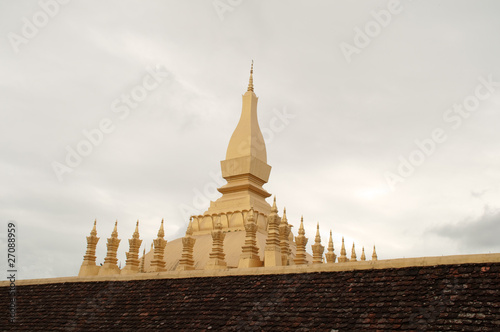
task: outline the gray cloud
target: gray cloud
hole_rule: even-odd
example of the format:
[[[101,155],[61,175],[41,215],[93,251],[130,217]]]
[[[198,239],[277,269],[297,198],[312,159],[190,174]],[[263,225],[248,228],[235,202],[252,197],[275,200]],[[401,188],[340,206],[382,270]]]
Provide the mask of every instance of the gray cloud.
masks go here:
[[[435,234],[439,236],[453,240],[457,245],[461,252],[496,252],[500,250],[500,245],[498,239],[498,235],[500,232],[500,209],[492,209],[486,206],[482,215],[476,218],[467,218],[456,223],[444,225],[428,230],[428,234]]]

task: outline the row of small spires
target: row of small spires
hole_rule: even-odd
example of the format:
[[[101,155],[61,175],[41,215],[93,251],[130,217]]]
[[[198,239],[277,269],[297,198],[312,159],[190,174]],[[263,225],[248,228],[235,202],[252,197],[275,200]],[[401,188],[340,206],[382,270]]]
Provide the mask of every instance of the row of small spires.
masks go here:
[[[278,266],[289,265],[303,265],[308,264],[305,248],[308,240],[305,236],[302,216],[298,234],[295,238],[296,248],[296,255],[292,260],[289,239],[292,226],[287,223],[285,207],[281,221],[277,214],[276,200],[275,198],[272,209],[268,219],[268,236],[266,240],[265,257],[264,262],[259,259],[256,237],[257,225],[255,221],[253,207],[248,213],[245,224],[246,236],[238,267]],[[87,239],[87,249],[79,275],[101,275],[121,273],[123,274],[145,272],[145,256],[146,252],[144,247],[142,259],[139,260],[139,251],[142,241],[139,237],[139,221],[137,221],[135,230],[129,242],[129,250],[126,254],[126,266],[121,271],[117,264],[117,251],[120,240],[118,236],[116,220],[111,237],[107,239],[107,254],[101,269],[95,265],[96,258],[95,253],[98,240],[95,219],[93,228]],[[204,269],[219,269],[227,267],[223,246],[225,234],[222,230],[222,225],[217,222],[212,233],[212,251],[209,255],[210,258]],[[164,228],[162,219],[159,231],[151,246],[153,253],[150,270],[158,272],[165,270],[164,251],[167,242],[164,238]],[[182,239],[183,245],[182,255],[176,270],[194,270],[193,249],[196,239],[192,237],[193,231],[190,223],[185,235]],[[357,261],[357,257],[354,242],[352,247],[350,260],[347,256],[343,236],[341,250],[337,260],[334,249],[331,230],[325,259],[327,263],[335,263],[336,259],[339,263]],[[321,240],[318,222],[315,243],[311,246],[313,253],[313,264],[324,263],[323,256],[325,247],[321,245]],[[363,246],[360,260],[365,262],[366,256]],[[375,245],[373,249],[372,260],[377,260]]]

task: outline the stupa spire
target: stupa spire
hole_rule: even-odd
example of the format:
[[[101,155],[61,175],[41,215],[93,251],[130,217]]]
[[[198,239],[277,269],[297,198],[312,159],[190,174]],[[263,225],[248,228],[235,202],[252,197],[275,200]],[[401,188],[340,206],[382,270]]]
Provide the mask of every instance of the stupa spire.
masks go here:
[[[119,244],[121,240],[119,238],[118,240],[117,224],[116,220],[113,231],[110,238],[107,238],[107,254],[104,260],[104,264],[100,267],[99,271],[99,275],[106,275],[119,274],[120,270],[117,264],[118,261],[117,256],[117,252]]]
[[[253,61],[252,59],[250,74],[249,82],[247,91],[252,91],[252,92],[254,91],[253,80]]]
[[[238,268],[253,267],[257,267],[262,266],[262,262],[259,255],[259,250],[256,239],[257,225],[255,221],[254,213],[254,209],[252,207],[246,216],[245,231],[246,231],[245,242],[242,248],[242,255],[241,253]]]
[[[281,219],[281,223],[279,225],[280,248],[281,251],[282,263],[283,266],[289,265],[289,256],[291,252],[290,248],[289,239],[291,228],[287,221],[286,212],[286,208],[284,208],[283,215]]]
[[[96,265],[96,247],[99,240],[97,236],[96,225],[96,221],[95,219],[94,224],[89,236],[87,236],[87,248],[85,256],[79,272],[79,276],[84,276],[97,275],[100,267]]]
[[[139,228],[139,221],[137,221],[135,230],[133,234],[131,239],[129,239],[129,250],[126,254],[126,265],[120,274],[128,274],[135,273],[139,272],[139,267],[140,263],[139,256],[139,251],[142,241],[140,238],[139,231],[138,226]]]
[[[339,259],[338,257],[338,262],[340,263],[349,261],[348,260],[346,255],[346,251],[344,241],[344,237],[342,237],[342,244]]]
[[[332,231],[330,229],[330,235],[328,245],[328,250],[325,256],[327,263],[334,263],[336,259],[336,255],[334,252],[334,247],[332,235]]]
[[[214,230],[212,232],[212,250],[209,255],[209,260],[205,266],[205,269],[210,270],[220,269],[224,269],[227,267],[227,263],[225,260],[225,255],[223,247],[223,243],[225,238],[225,234],[222,230],[222,226],[219,220],[215,226]]]
[[[150,265],[154,272],[159,272],[164,271],[166,263],[164,259],[164,252],[167,241],[164,238],[164,228],[163,226],[164,220],[162,219],[159,231],[158,230],[157,238],[153,240],[154,246],[153,258]]]
[[[281,256],[280,237],[279,227],[281,220],[277,213],[278,211],[276,204],[276,197],[274,197],[274,200],[270,215],[268,217],[268,232],[264,254],[264,267],[273,266],[282,266],[283,261]]]
[[[378,259],[378,257],[376,251],[375,245],[374,244],[373,249],[372,260],[375,261],[379,260]]]
[[[357,257],[355,249],[355,244],[353,243],[351,254],[351,259],[349,260],[353,262],[357,261]]]
[[[301,221],[300,226],[298,231],[298,235],[295,239],[297,248],[296,251],[296,255],[294,259],[295,264],[298,265],[303,265],[307,264],[306,252],[305,248],[308,241],[308,240],[305,236],[305,232],[303,222],[303,217],[301,217]]]
[[[268,182],[271,168],[267,163],[267,153],[264,138],[258,122],[257,109],[258,97],[254,94],[253,77],[253,65],[252,63],[248,87],[242,97],[242,107],[240,119],[231,137],[227,148],[225,160],[221,161],[222,176],[228,183],[217,189],[223,195],[216,201],[210,204],[209,208],[203,215],[208,216],[224,213],[232,213],[236,211],[248,211],[253,207],[255,211],[259,211],[261,216],[268,216],[272,207],[265,199],[271,196],[262,186]],[[240,230],[244,225],[243,217],[238,225]],[[263,223],[257,221],[258,228],[262,230]]]
[[[317,224],[317,230],[315,238],[315,243],[312,247],[313,255],[313,264],[321,264],[322,262],[322,258],[324,250],[324,246],[321,245],[321,240],[319,228],[319,221]]]

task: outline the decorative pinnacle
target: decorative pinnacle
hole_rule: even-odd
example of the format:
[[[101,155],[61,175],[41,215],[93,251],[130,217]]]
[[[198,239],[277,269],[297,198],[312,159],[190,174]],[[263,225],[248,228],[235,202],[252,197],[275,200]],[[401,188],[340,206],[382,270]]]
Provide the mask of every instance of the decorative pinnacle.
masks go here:
[[[159,238],[163,238],[164,236],[164,221],[162,217],[161,225],[157,235]]]
[[[111,235],[112,238],[116,238],[118,237],[117,226],[117,221],[115,221],[115,225],[113,231]]]
[[[287,223],[286,211],[286,207],[285,207],[283,212],[282,223]]]
[[[93,227],[90,233],[91,236],[95,236],[97,235],[96,226],[96,219],[95,219]]]
[[[139,231],[138,227],[139,225],[139,221],[137,220],[136,226],[135,230],[133,234],[133,238],[138,239],[140,235],[139,236]]]
[[[303,216],[301,216],[301,221],[298,233],[300,234],[298,235],[305,235],[305,232],[303,222]]]
[[[271,212],[275,213],[279,212],[278,211],[276,203],[276,196],[274,196],[274,199],[272,207]]]
[[[344,241],[344,237],[342,237],[342,244],[341,251],[341,255],[345,256],[346,255],[346,251]]]
[[[334,249],[333,244],[332,232],[330,229],[330,235],[328,244],[328,248],[329,252],[331,249],[332,253]]]
[[[353,243],[351,254],[351,259],[352,261],[356,261],[357,255],[356,257],[355,244]]]
[[[361,258],[359,258],[363,261],[367,260],[366,259],[365,251],[364,250],[364,246],[362,247],[362,251]]]
[[[253,59],[252,62],[251,66],[249,82],[247,91],[252,91],[252,92],[254,91],[253,80]]]
[[[373,248],[372,260],[378,260],[378,257],[376,251],[375,244]]]
[[[320,244],[321,243],[321,239],[319,229],[319,221],[317,224],[317,230],[315,240],[315,242]]]

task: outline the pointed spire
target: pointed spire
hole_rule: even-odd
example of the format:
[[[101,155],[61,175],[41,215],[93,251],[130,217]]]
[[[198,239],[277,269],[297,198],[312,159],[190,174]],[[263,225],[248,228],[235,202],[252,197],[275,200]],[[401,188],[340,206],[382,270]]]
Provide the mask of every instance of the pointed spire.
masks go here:
[[[327,263],[335,263],[336,258],[336,254],[334,252],[334,248],[332,235],[332,231],[330,229],[330,235],[329,239],[327,252],[325,255],[325,256]]]
[[[338,262],[340,263],[347,262],[348,260],[346,254],[345,244],[344,241],[344,237],[342,237],[342,244],[341,248],[340,257],[338,258]]]
[[[317,224],[317,230],[315,238],[315,242],[321,242],[321,239],[319,229],[319,221]]]
[[[276,196],[274,196],[273,204],[272,207],[271,212],[277,213],[278,211],[276,203]]]
[[[164,238],[164,229],[163,225],[164,221],[162,219],[160,228],[157,235],[157,238],[153,240],[154,246],[154,253],[153,258],[151,262],[151,268],[156,272],[160,272],[165,270],[166,263],[164,259],[164,255],[165,247],[167,242]]]
[[[357,258],[355,248],[355,244],[353,243],[351,254],[351,259],[349,260],[353,262],[357,261]]]
[[[96,247],[99,240],[97,236],[96,225],[96,221],[95,219],[94,224],[89,236],[86,237],[87,243],[87,248],[78,276],[86,276],[97,275],[100,267],[96,265]]]
[[[321,239],[319,229],[319,221],[317,224],[317,230],[315,239],[315,243],[312,247],[313,253],[313,264],[318,264],[322,263],[322,258],[324,250],[324,246],[321,245]]]
[[[253,80],[253,59],[252,62],[251,66],[249,82],[247,91],[252,91],[252,92],[254,91]]]
[[[291,231],[291,228],[288,223],[286,215],[286,208],[284,208],[283,213],[279,227],[280,248],[281,252],[282,264],[284,266],[289,265],[290,257],[291,252],[290,247],[289,239]]]
[[[90,233],[91,236],[95,236],[97,235],[96,226],[96,220],[95,218],[93,227]]]
[[[300,235],[305,235],[305,231],[303,223],[303,216],[301,216],[301,221],[298,233]]]
[[[258,267],[262,266],[262,262],[259,255],[259,250],[256,239],[256,234],[258,227],[255,221],[254,214],[254,210],[252,206],[246,217],[245,228],[245,240],[240,257],[238,265],[239,268],[254,267]]]
[[[373,249],[372,260],[375,261],[379,260],[378,259],[378,257],[376,251],[375,245],[374,244]]]
[[[139,222],[137,219],[136,227],[131,239],[128,240],[129,244],[129,250],[126,254],[126,264],[124,268],[121,272],[121,274],[133,274],[139,272],[140,265],[139,254],[140,247],[142,244],[142,240],[138,237],[140,237],[138,226],[139,228]]]
[[[296,245],[296,254],[294,259],[294,263],[297,265],[304,265],[308,264],[306,252],[306,245],[309,239],[305,237],[305,232],[303,222],[303,217],[302,215],[300,226],[298,232],[298,237],[297,235],[295,239]]]
[[[267,218],[268,226],[268,234],[266,240],[266,244],[264,252],[264,267],[273,266],[282,266],[283,259],[281,254],[280,237],[279,226],[281,221],[278,215],[278,211],[276,203],[276,196],[274,196],[273,207],[272,205],[271,212]]]
[[[164,236],[164,221],[162,217],[161,225],[157,235],[159,238],[163,238]]]
[[[222,225],[219,221],[215,225],[214,229],[211,234],[212,236],[212,249],[209,255],[209,261],[205,264],[205,269],[209,270],[222,269],[227,268],[227,263],[225,260],[225,255],[223,245],[225,234],[222,230]]]
[[[136,225],[135,231],[134,231],[133,235],[133,239],[139,239],[139,228],[138,230],[139,224],[139,220],[137,220]]]
[[[112,238],[116,238],[118,237],[117,226],[117,221],[115,221],[115,223],[113,231],[111,235]]]
[[[118,238],[117,225],[117,221],[116,220],[113,231],[110,238],[107,238],[107,254],[104,260],[104,264],[100,267],[99,271],[99,275],[111,275],[120,273],[120,269],[117,264],[118,263],[117,254],[118,247],[121,240]]]
[[[360,260],[362,261],[366,261],[366,257],[365,253],[364,246],[362,248],[362,252]]]

